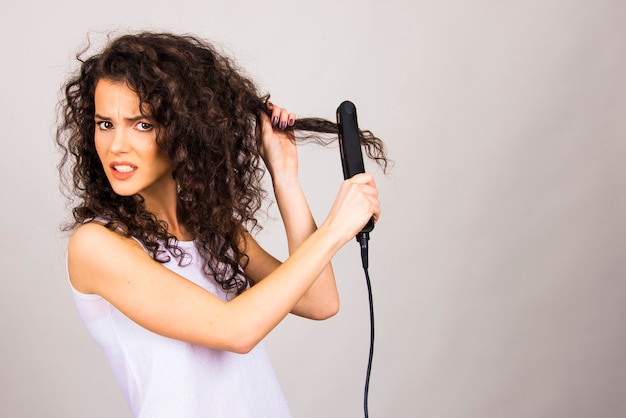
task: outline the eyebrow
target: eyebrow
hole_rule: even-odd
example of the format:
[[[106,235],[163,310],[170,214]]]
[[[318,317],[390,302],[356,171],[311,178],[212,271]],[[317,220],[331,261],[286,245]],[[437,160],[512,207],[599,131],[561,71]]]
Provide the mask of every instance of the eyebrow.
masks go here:
[[[143,119],[148,120],[152,120],[149,117],[142,115],[132,117],[128,118],[124,118],[124,120],[131,122],[135,122],[139,121]],[[105,121],[109,121],[112,119],[111,118],[104,116],[100,115],[96,113],[94,116],[94,119],[100,119]]]

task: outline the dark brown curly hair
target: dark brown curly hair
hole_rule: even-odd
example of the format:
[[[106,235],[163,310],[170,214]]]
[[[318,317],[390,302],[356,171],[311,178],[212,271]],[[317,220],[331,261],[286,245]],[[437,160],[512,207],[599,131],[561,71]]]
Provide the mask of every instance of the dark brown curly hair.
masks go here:
[[[71,230],[86,222],[96,219],[104,220],[106,227],[139,240],[157,261],[164,262],[170,260],[163,246],[182,263],[184,254],[175,237],[168,232],[166,224],[147,211],[142,198],[137,195],[128,197],[116,195],[108,181],[94,145],[95,114],[94,93],[97,82],[102,79],[124,82],[138,95],[143,112],[157,122],[157,144],[174,165],[173,174],[179,189],[178,210],[179,221],[194,235],[196,245],[203,258],[205,274],[212,276],[225,290],[240,293],[248,286],[248,280],[238,266],[245,266],[247,257],[240,245],[245,229],[259,227],[255,216],[266,194],[261,182],[264,171],[256,141],[255,128],[259,112],[269,113],[267,102],[269,95],[260,94],[255,84],[238,69],[232,60],[217,51],[210,43],[193,36],[144,32],[121,36],[110,41],[99,54],[83,59],[84,51],[76,56],[81,64],[80,69],[64,86],[56,141],[63,153],[59,167],[63,185],[69,190],[73,205],[73,221],[63,229]],[[303,118],[287,129],[292,131],[294,139],[328,143],[337,138],[338,128],[335,123],[319,118]],[[388,162],[382,142],[368,131],[362,131],[362,140],[367,154],[385,170]]]

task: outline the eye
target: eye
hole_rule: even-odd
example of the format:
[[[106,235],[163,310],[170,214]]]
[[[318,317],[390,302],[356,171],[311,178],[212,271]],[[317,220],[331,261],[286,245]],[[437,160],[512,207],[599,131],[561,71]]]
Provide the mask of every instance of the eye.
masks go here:
[[[113,128],[113,124],[109,121],[97,121],[96,123],[100,130],[108,130]]]
[[[136,128],[140,131],[150,131],[153,127],[153,125],[149,123],[145,122],[139,122],[136,126]]]

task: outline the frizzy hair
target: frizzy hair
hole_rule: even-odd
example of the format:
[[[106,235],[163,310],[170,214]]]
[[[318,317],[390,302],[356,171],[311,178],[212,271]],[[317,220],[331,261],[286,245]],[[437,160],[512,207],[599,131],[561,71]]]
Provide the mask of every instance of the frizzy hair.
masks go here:
[[[254,83],[239,70],[231,59],[221,54],[209,43],[194,36],[143,32],[124,35],[109,41],[101,52],[86,59],[79,53],[80,69],[65,83],[60,108],[56,141],[63,154],[58,168],[68,196],[73,203],[73,220],[63,228],[68,231],[94,219],[103,220],[107,228],[139,240],[156,261],[165,262],[170,260],[162,245],[182,263],[184,251],[178,247],[176,238],[168,232],[166,224],[147,211],[141,196],[120,196],[114,192],[105,174],[94,145],[95,113],[94,95],[97,82],[102,79],[124,83],[139,96],[141,112],[156,121],[158,146],[173,165],[173,173],[179,192],[177,209],[180,222],[193,234],[197,248],[202,256],[205,274],[212,275],[224,290],[240,293],[247,287],[249,281],[239,266],[245,267],[247,256],[241,244],[245,228],[259,227],[256,216],[266,194],[261,182],[264,171],[255,136],[255,128],[259,112],[269,113],[267,102],[269,95],[261,95]],[[335,123],[319,118],[302,118],[288,129],[295,140],[328,143],[335,139],[339,129]],[[361,131],[365,152],[385,170],[388,162],[382,141],[368,131]]]

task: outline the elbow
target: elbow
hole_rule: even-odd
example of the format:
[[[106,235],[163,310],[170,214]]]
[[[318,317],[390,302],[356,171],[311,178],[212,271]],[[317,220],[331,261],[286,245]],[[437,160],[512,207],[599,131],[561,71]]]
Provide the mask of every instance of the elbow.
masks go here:
[[[310,314],[309,318],[315,320],[325,320],[333,317],[339,312],[340,306],[339,300],[334,300],[336,301],[319,306]]]
[[[322,320],[328,319],[334,316],[339,312],[340,308],[340,300],[338,295],[336,295],[329,303],[325,304],[325,308],[322,313],[321,318]]]
[[[224,341],[223,348],[224,350],[238,354],[247,354],[253,350],[260,342],[263,339],[264,335],[257,332],[260,327],[247,324],[246,325],[237,329],[231,329],[228,336]]]
[[[338,313],[340,309],[340,305],[338,300],[333,304],[327,308],[323,314],[322,320],[323,319],[328,319],[333,317]]]
[[[253,350],[260,341],[252,336],[251,334],[245,334],[241,334],[236,336],[232,336],[228,340],[223,346],[223,350],[231,352],[238,354],[247,354]]]
[[[254,344],[246,343],[242,343],[240,344],[236,344],[231,346],[227,351],[229,351],[238,354],[247,354],[253,350],[256,345],[256,343]]]
[[[205,335],[205,338],[201,341],[195,342],[208,348],[239,354],[246,354],[252,351],[259,342],[261,340],[256,337],[253,329],[243,326],[245,327],[230,327],[217,332],[213,331],[212,335]]]

